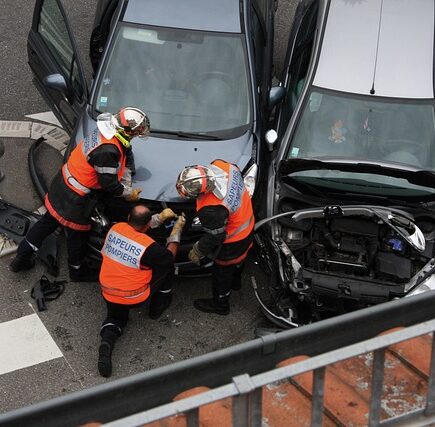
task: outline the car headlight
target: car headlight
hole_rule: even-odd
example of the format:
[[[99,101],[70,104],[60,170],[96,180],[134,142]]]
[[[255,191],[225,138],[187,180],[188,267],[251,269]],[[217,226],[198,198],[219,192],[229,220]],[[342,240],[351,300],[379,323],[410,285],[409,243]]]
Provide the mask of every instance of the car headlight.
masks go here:
[[[246,187],[250,197],[254,194],[258,169],[257,163],[253,163],[249,168],[244,174],[243,176],[245,187]]]

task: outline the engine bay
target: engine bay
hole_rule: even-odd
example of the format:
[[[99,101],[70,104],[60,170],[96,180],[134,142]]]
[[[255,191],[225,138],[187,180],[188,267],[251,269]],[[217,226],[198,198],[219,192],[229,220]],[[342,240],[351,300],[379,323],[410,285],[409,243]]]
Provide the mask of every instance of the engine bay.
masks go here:
[[[339,314],[402,297],[432,274],[435,267],[435,218],[426,213],[416,216],[405,210],[373,205],[345,205],[313,207],[294,209],[293,203],[281,203],[279,211],[266,234],[272,239],[256,236],[257,247],[269,262],[270,283],[269,292],[274,313],[266,314],[272,321],[286,327],[304,324]]]
[[[313,271],[357,278],[365,278],[373,280],[398,284],[408,282],[433,256],[433,241],[427,241],[423,252],[418,251],[409,244],[406,239],[382,221],[360,217],[344,217],[340,218],[305,220],[300,224],[294,222],[291,227],[282,227],[282,237],[302,267]]]

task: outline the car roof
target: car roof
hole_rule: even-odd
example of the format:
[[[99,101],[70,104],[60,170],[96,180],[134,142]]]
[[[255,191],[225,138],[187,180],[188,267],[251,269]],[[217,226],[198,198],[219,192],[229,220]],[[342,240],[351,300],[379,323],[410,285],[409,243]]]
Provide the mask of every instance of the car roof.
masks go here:
[[[208,31],[240,33],[241,29],[239,5],[240,0],[145,0],[129,0],[124,14],[123,21],[134,23],[168,27]]]
[[[379,96],[406,98],[434,98],[433,67],[434,45],[434,0],[386,0],[382,2],[378,0],[331,0],[317,68],[313,83],[316,86],[342,91],[369,95],[374,88],[374,95]]]

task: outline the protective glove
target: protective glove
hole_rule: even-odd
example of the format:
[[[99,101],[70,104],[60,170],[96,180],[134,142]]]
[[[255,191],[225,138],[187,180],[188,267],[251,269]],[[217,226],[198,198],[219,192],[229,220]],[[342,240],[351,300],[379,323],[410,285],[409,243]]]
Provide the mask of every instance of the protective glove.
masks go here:
[[[193,246],[188,255],[189,260],[193,262],[194,264],[199,265],[200,265],[200,260],[205,256],[199,251],[198,246],[198,242],[196,242]]]
[[[177,217],[177,216],[170,208],[166,208],[160,212],[159,215],[159,220],[163,223],[168,220],[171,219],[176,219]]]
[[[139,194],[140,194],[142,190],[138,188],[133,188],[130,194],[125,196],[125,200],[128,201],[136,201],[140,200],[140,198]]]
[[[170,208],[166,208],[158,214],[156,214],[152,215],[151,222],[150,224],[151,228],[155,228],[161,225],[166,221],[169,219],[175,219],[178,217]]]
[[[181,238],[181,234],[186,222],[186,219],[184,213],[180,215],[179,214],[178,219],[174,225],[169,237],[167,239],[167,243],[175,242],[179,243]]]

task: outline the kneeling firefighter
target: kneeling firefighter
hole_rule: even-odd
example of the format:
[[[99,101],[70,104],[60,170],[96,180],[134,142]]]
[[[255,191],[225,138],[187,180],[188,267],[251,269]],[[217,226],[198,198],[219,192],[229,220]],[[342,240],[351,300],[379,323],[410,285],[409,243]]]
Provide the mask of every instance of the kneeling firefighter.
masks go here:
[[[231,291],[241,289],[241,277],[244,261],[253,243],[253,235],[255,222],[251,199],[246,188],[240,171],[237,166],[222,160],[216,160],[207,166],[197,165],[184,168],[178,178],[176,186],[179,194],[184,198],[196,199],[196,210],[205,234],[194,245],[189,254],[189,259],[199,265],[202,257],[206,256],[215,261],[212,270],[212,298],[195,300],[194,305],[198,310],[223,315],[228,315],[230,310],[229,301]]]
[[[109,230],[102,250],[103,260],[101,267],[100,277],[101,291],[107,307],[107,314],[100,331],[101,341],[99,349],[98,370],[102,376],[107,377],[112,374],[112,364],[111,357],[115,342],[122,333],[127,323],[130,309],[141,307],[146,302],[150,301],[149,310],[149,317],[156,320],[170,306],[172,299],[172,281],[174,273],[174,259],[177,253],[182,231],[185,224],[185,219],[183,215],[179,216],[168,238],[166,247],[161,246],[145,233],[151,228],[155,228],[167,220],[176,217],[170,208],[165,209],[159,214],[152,215],[148,208],[143,205],[136,205],[131,211],[127,222],[121,222],[116,224]]]
[[[149,135],[150,124],[147,115],[142,111],[133,107],[125,107],[116,114],[104,113],[97,117],[97,128],[93,131],[73,149],[69,158],[55,177],[45,198],[46,213],[29,231],[18,247],[17,255],[11,263],[10,268],[13,272],[29,269],[35,264],[34,253],[39,249],[44,239],[59,226],[65,227],[68,253],[69,273],[71,281],[98,281],[98,271],[89,267],[85,261],[87,249],[87,236],[91,226],[91,215],[96,204],[99,193],[106,192],[113,196],[121,196],[130,201],[139,200],[140,189],[134,189],[121,183],[124,174],[130,173],[127,163],[133,164],[133,154],[131,148],[131,139],[135,137],[143,138]]]

